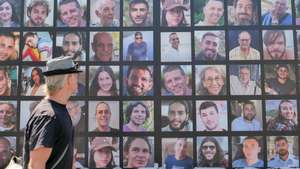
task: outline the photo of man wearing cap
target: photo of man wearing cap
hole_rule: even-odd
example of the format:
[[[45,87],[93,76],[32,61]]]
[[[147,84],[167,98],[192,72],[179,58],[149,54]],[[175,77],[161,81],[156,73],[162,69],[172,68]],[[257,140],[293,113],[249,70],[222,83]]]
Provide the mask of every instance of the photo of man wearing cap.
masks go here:
[[[46,77],[46,96],[36,107],[32,113],[26,126],[24,144],[23,160],[24,160],[23,167],[32,169],[50,168],[72,169],[73,161],[74,139],[74,129],[71,118],[66,107],[66,105],[69,99],[77,89],[78,85],[78,73],[82,72],[77,65],[72,59],[72,57],[58,57],[47,62],[46,69],[43,73]]]
[[[95,137],[91,142],[91,146],[89,162],[89,167],[92,168],[112,168],[116,167],[116,163],[114,160],[114,153],[117,151],[117,147],[116,147],[118,140],[117,142],[117,138],[107,137]]]

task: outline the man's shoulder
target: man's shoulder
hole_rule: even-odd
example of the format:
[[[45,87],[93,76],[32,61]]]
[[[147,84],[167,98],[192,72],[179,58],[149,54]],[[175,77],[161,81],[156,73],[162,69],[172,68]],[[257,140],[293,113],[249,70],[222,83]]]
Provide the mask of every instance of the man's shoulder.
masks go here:
[[[51,105],[51,104],[48,99],[43,99],[35,108],[33,111],[33,115],[35,116],[44,115],[51,116],[51,117],[55,116],[55,113]]]

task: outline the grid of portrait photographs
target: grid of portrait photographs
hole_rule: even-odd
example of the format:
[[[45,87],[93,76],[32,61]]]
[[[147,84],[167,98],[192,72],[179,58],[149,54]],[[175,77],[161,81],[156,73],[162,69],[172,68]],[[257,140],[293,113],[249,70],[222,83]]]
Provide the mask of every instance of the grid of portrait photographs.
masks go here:
[[[168,169],[212,168],[210,167],[229,168],[253,167],[260,168],[299,167],[299,129],[298,125],[300,64],[300,0],[0,0],[0,160],[0,169],[6,164],[12,155],[22,156],[22,149],[26,124],[35,108],[46,93],[47,86],[42,72],[46,70],[46,61],[61,56],[70,56],[78,63],[83,72],[79,74],[78,88],[66,106],[75,128],[74,163],[75,168],[132,168],[162,166]]]

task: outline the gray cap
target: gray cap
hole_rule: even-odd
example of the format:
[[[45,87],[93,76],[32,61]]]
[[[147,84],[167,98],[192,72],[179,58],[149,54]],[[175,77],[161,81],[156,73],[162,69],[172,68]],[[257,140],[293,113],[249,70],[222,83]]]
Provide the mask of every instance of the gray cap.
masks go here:
[[[42,73],[46,76],[58,75],[62,74],[79,73],[83,71],[79,69],[78,63],[76,63],[73,61],[71,56],[62,56],[60,57],[59,57],[52,59],[48,61],[46,67],[46,71],[45,71]]]

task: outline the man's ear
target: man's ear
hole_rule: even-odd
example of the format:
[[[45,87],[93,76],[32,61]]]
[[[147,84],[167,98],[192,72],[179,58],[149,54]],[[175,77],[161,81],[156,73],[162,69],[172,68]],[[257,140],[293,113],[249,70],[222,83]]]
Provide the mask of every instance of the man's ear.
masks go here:
[[[30,17],[30,11],[27,7],[27,15],[29,19]]]
[[[80,15],[82,18],[84,14],[84,10],[80,8]]]
[[[188,75],[184,75],[185,81],[187,86],[189,83],[189,79]]]
[[[100,18],[101,17],[101,13],[97,8],[95,11],[96,16],[98,16]]]

